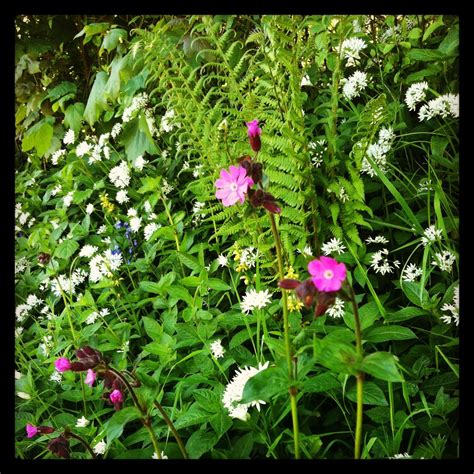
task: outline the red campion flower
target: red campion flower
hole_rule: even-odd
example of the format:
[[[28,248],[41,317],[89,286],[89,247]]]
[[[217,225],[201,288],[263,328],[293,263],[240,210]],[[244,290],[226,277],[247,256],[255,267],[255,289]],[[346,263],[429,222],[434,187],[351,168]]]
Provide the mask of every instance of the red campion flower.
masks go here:
[[[246,123],[246,124],[248,128],[248,134],[250,145],[253,151],[257,152],[259,151],[261,147],[261,143],[260,136],[262,131],[261,130],[258,126],[259,121],[255,119],[255,120]]]

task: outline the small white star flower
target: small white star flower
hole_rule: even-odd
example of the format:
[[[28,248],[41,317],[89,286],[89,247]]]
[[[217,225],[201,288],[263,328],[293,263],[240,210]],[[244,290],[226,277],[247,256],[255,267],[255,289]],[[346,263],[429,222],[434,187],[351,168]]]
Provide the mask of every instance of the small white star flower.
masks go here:
[[[210,346],[210,347],[212,354],[216,359],[224,356],[225,351],[221,343],[221,339],[216,339]]]
[[[241,305],[242,312],[247,313],[247,314],[257,308],[260,309],[265,307],[271,303],[271,294],[269,290],[257,291],[255,289],[251,289],[246,292],[243,298]]]
[[[90,423],[90,420],[88,420],[83,416],[77,420],[75,426],[79,428],[87,427]]]

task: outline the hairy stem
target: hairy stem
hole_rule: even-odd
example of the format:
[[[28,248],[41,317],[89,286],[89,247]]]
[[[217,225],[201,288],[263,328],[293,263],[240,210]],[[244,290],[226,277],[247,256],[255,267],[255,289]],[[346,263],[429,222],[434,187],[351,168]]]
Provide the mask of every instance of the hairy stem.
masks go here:
[[[292,383],[295,379],[293,367],[292,356],[289,334],[289,325],[288,318],[287,297],[286,290],[282,289],[283,315],[284,339],[288,369],[289,379]],[[297,391],[296,387],[291,386],[289,390],[292,417],[295,455],[295,459],[300,459],[299,436],[299,430],[297,412],[297,402],[296,397]],[[277,255],[279,280],[285,279],[284,278],[281,241],[274,217],[272,213],[268,212],[270,218],[272,230],[275,242],[275,247]]]
[[[189,459],[188,458],[187,452],[183,443],[175,427],[171,420],[168,416],[159,402],[155,400],[154,403],[155,407],[159,410],[163,418],[170,429],[172,431],[173,435],[177,442],[182,454],[185,459]]]
[[[70,431],[66,431],[68,432],[64,434],[68,437],[71,437],[76,439],[80,441],[87,450],[88,450],[94,460],[96,457],[96,456],[89,444],[81,437],[78,435]]]

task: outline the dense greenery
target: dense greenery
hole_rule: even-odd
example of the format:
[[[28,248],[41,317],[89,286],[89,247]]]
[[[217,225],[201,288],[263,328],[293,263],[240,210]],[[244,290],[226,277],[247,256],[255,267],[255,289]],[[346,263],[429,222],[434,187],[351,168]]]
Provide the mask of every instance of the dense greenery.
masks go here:
[[[353,458],[359,376],[364,378],[361,458],[387,458],[406,453],[414,458],[458,458],[459,185],[458,92],[458,17],[446,16],[105,16],[22,16],[16,18],[16,211],[16,455],[21,458],[48,458],[63,454],[63,440],[47,445],[65,429],[71,458],[150,458],[158,450],[170,458]],[[324,253],[347,265],[347,289],[354,288],[355,302],[348,292],[329,302],[327,312],[318,317],[297,300],[294,292],[277,287],[282,277],[306,280],[308,263]],[[225,207],[215,194],[219,173],[248,154],[263,167],[262,185],[276,200],[282,212],[273,214],[248,202]],[[57,358],[77,359],[74,351],[87,345],[102,353],[104,367],[126,374],[114,380],[124,395],[123,406],[113,406],[106,391],[107,375],[88,386],[84,371],[56,371]],[[248,418],[232,418],[222,399],[238,368],[255,367],[243,393]],[[245,124],[258,118],[261,129],[261,150],[252,153]],[[245,312],[245,302],[250,290],[269,291],[271,302]],[[26,438],[26,424],[52,427],[57,431]],[[212,343],[222,341],[223,358]],[[361,323],[361,348],[357,336],[358,315]]]

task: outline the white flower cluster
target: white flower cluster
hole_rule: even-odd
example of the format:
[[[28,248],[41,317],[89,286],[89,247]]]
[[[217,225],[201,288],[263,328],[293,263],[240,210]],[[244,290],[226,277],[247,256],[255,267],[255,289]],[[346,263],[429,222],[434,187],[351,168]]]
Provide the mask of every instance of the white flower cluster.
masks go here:
[[[452,304],[445,303],[441,308],[442,311],[447,311],[452,314],[445,314],[441,316],[441,320],[447,324],[451,324],[453,321],[456,326],[460,325],[459,324],[459,285],[454,290],[454,295]]]
[[[119,188],[124,188],[128,186],[130,182],[130,176],[128,164],[123,160],[120,163],[120,164],[111,169],[109,173],[109,178],[112,183],[115,186]]]
[[[376,273],[381,273],[383,276],[387,273],[393,273],[394,267],[399,268],[400,264],[399,260],[394,260],[391,264],[389,261],[387,257],[386,257],[389,253],[388,249],[383,249],[378,251],[373,254],[371,258],[371,262],[370,266],[374,269]]]
[[[426,246],[431,244],[435,242],[440,239],[441,239],[442,235],[442,231],[441,230],[436,228],[434,225],[430,225],[429,227],[424,230],[424,235],[421,239],[422,244],[426,247]]]
[[[116,201],[120,204],[122,204],[128,202],[130,199],[127,193],[127,190],[121,189],[123,190],[118,191],[116,195]]]
[[[88,162],[90,165],[96,162],[101,161],[103,156],[107,161],[110,157],[111,150],[107,144],[106,144],[110,136],[110,133],[106,133],[101,135],[98,139],[95,137],[87,136],[85,140],[78,144],[76,148],[76,154],[78,157],[82,157],[89,154]]]
[[[229,416],[245,421],[249,418],[248,409],[252,406],[256,406],[259,412],[260,410],[260,405],[266,403],[261,400],[255,401],[245,404],[240,402],[242,398],[244,387],[248,380],[257,374],[268,368],[269,362],[262,364],[260,362],[257,368],[251,367],[244,367],[244,369],[238,369],[232,380],[228,384],[225,389],[222,400],[224,406],[229,412]]]
[[[411,455],[405,452],[405,453],[396,454],[392,457],[388,458],[391,459],[411,459]]]
[[[405,101],[410,111],[414,111],[416,109],[416,105],[420,102],[425,99],[426,95],[426,91],[428,88],[428,83],[424,81],[423,82],[413,83],[407,90],[405,96]]]
[[[221,339],[217,339],[212,343],[210,344],[210,348],[213,356],[217,359],[218,358],[224,357],[225,350],[224,349],[221,343]]]
[[[47,357],[54,346],[54,343],[53,338],[51,334],[47,334],[43,336],[43,342],[38,345],[38,350],[39,348],[40,353]]]
[[[345,306],[344,300],[343,300],[337,296],[333,305],[327,309],[326,314],[334,318],[339,318],[343,316],[344,316],[344,304]]]
[[[92,255],[98,251],[98,247],[92,245],[86,244],[81,249],[79,253],[79,256],[82,257],[90,258]]]
[[[122,122],[126,123],[131,120],[134,114],[139,110],[145,109],[147,107],[149,99],[148,95],[144,92],[135,96],[132,100],[131,105],[126,108],[125,109],[122,115]]]
[[[350,100],[354,98],[359,96],[362,91],[367,87],[368,82],[368,78],[367,73],[360,71],[355,71],[348,79],[344,78],[341,80],[341,84],[343,84],[343,94],[346,98]]]
[[[298,252],[305,257],[312,257],[313,255],[311,247],[308,245],[307,245],[302,249],[297,249]]]
[[[34,224],[35,220],[28,211],[23,211],[22,207],[22,203],[17,203],[15,206],[15,218],[18,222],[20,226],[24,226],[26,224],[30,227]],[[20,230],[19,228],[15,230]]]
[[[309,142],[308,147],[311,151],[310,150],[312,164],[317,168],[320,167],[323,161],[323,155],[327,150],[326,141],[325,139],[321,139],[314,142]]]
[[[15,275],[19,273],[23,273],[25,270],[29,269],[31,265],[29,261],[25,258],[27,257],[21,257],[20,259],[16,260],[15,261]]]
[[[336,252],[339,254],[343,253],[346,249],[341,240],[335,237],[330,240],[330,241],[323,244],[321,248],[322,251],[324,255],[329,255]]]
[[[108,308],[104,308],[99,311],[100,312],[94,311],[90,314],[88,316],[85,322],[89,325],[95,323],[95,322],[99,317],[103,318],[109,314],[110,314],[110,310]]]
[[[60,159],[66,154],[66,150],[62,149],[59,149],[52,154],[51,159],[52,164],[55,166],[59,163]]]
[[[109,277],[109,278],[113,276],[112,271],[116,270],[121,266],[123,261],[121,252],[117,252],[113,253],[111,250],[107,250],[101,254],[97,254],[90,260],[89,265],[90,269],[89,280],[95,283],[100,281],[105,277]]]
[[[241,305],[242,312],[247,314],[257,308],[260,309],[266,307],[271,301],[271,295],[269,290],[257,291],[254,289],[249,289],[246,293],[243,298]]]
[[[165,451],[161,451],[161,459],[168,459],[168,456],[163,452]],[[154,452],[152,456],[152,459],[159,459],[158,456],[157,452]]]
[[[192,173],[194,178],[198,178],[202,175],[203,171],[203,169],[202,171],[203,166],[202,164],[198,164],[194,166],[193,173]],[[183,167],[184,169],[184,164]]]
[[[74,195],[73,191],[69,191],[63,198],[63,206],[66,208],[68,208],[71,204],[73,200]]]
[[[374,238],[373,238],[370,236],[365,240],[367,244],[373,243],[380,244],[386,244],[390,241],[383,236],[379,235]]]
[[[66,145],[73,144],[75,140],[75,134],[74,130],[70,129],[65,133],[65,134],[63,138],[63,143]]]
[[[205,208],[205,202],[196,201],[193,206],[193,207],[192,211],[194,215],[192,221],[193,225],[196,226],[201,222],[202,218],[206,216],[207,213],[202,210]]]
[[[16,320],[20,323],[24,321],[30,310],[31,310],[35,307],[44,301],[36,296],[37,295],[32,294],[28,296],[28,297],[25,303],[16,306],[15,311]]]
[[[431,100],[426,104],[421,107],[418,112],[419,121],[428,120],[436,116],[440,116],[445,119],[449,115],[455,118],[459,118],[459,94],[454,95],[454,94],[449,93],[436,98]]]
[[[146,241],[148,241],[151,237],[155,231],[161,227],[161,224],[158,224],[154,222],[151,222],[144,227],[144,236]]]
[[[162,186],[162,193],[165,198],[174,188],[174,187],[169,184],[166,179],[163,179],[161,186]]]
[[[122,124],[120,123],[116,123],[112,128],[110,134],[113,139],[114,139],[121,133],[122,129]]]
[[[104,454],[107,447],[106,443],[102,440],[101,441],[94,445],[93,450],[95,454]]]
[[[454,254],[447,250],[445,250],[440,253],[436,253],[432,262],[432,266],[438,266],[442,271],[450,273],[455,262],[456,262],[456,258]]]
[[[375,163],[384,174],[386,172],[387,160],[387,155],[391,148],[395,135],[391,127],[387,128],[383,127],[379,132],[378,142],[370,144],[367,148],[366,155],[375,162]],[[365,173],[372,177],[376,175],[375,171],[366,157],[363,158],[361,168],[361,173]]]
[[[139,171],[142,171],[144,167],[148,162],[148,161],[144,159],[142,155],[140,155],[136,158],[135,159],[133,165],[133,167]]]
[[[228,257],[222,254],[218,255],[218,262],[219,266],[224,267],[228,266]]]
[[[411,263],[403,269],[402,273],[402,277],[403,281],[408,282],[413,282],[419,277],[423,274],[422,269],[415,264]]]
[[[365,41],[360,38],[353,37],[355,38],[349,38],[343,41],[341,48],[341,55],[347,60],[346,66],[353,66],[357,65],[360,58],[360,52],[367,47]]]
[[[177,127],[181,125],[177,123],[174,121],[176,115],[174,109],[170,109],[165,112],[165,113],[161,119],[160,128],[161,130],[166,132],[168,133],[172,131],[172,130]]]
[[[53,279],[50,284],[51,291],[57,296],[61,296],[62,291],[70,295],[74,295],[76,292],[76,287],[80,284],[86,279],[87,275],[87,271],[80,269],[76,269],[72,274],[70,279],[68,275],[62,274],[57,276],[57,278]]]
[[[258,249],[255,248],[251,246],[244,249],[241,252],[239,260],[239,264],[244,266],[248,268],[247,269],[255,267],[255,266],[259,253]]]
[[[79,428],[87,427],[90,423],[90,420],[87,420],[83,415],[81,418],[77,419],[76,424],[75,426]]]
[[[312,86],[312,84],[308,75],[306,73],[302,78],[300,86],[302,87],[307,86]]]

